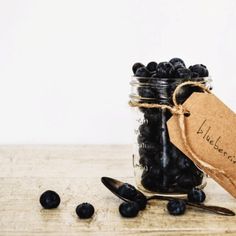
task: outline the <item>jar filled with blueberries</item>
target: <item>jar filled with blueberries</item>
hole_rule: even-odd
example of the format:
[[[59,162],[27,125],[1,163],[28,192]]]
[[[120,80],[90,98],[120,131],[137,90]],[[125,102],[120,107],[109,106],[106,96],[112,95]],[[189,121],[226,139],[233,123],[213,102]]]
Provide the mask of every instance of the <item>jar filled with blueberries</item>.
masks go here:
[[[204,188],[205,184],[204,174],[189,158],[170,142],[166,121],[171,118],[172,114],[170,110],[159,108],[143,108],[140,104],[144,103],[166,105],[173,106],[172,96],[175,89],[178,85],[184,82],[189,81],[199,82],[210,89],[210,81],[208,69],[202,63],[187,67],[182,59],[178,58],[174,58],[167,62],[149,62],[146,66],[141,63],[135,63],[132,68],[134,75],[130,81],[131,88],[130,101],[141,106],[133,106],[135,121],[135,136],[133,158],[133,163],[135,172],[136,184],[142,190],[163,194],[185,194],[194,187]],[[180,88],[176,98],[178,103],[181,104],[194,92],[203,92],[202,88],[195,86],[189,85]]]

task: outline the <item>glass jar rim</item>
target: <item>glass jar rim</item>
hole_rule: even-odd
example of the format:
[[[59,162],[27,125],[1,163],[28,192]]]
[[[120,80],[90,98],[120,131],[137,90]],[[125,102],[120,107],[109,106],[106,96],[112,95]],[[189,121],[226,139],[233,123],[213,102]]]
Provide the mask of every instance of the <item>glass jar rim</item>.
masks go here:
[[[159,80],[161,82],[173,82],[180,81],[187,82],[185,81],[201,82],[201,81],[208,82],[212,82],[211,76],[203,77],[197,77],[193,79],[183,78],[172,78],[174,77],[168,78],[163,78],[147,77],[143,77],[131,76],[132,81],[131,79],[130,85],[133,85],[146,84],[150,83],[150,80]],[[140,80],[148,80],[144,82]]]

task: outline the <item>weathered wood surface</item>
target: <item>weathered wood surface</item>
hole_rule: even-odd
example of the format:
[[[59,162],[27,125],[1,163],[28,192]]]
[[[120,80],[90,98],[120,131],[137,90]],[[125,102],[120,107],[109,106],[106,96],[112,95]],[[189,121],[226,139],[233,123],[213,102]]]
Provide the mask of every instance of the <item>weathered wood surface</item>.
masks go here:
[[[132,236],[145,235],[208,235],[212,234],[217,235],[227,234],[236,236],[236,217],[226,217],[190,209],[182,216],[176,217],[168,215],[165,208],[166,203],[153,201],[136,219],[124,219],[119,215],[118,208],[121,201],[111,194],[100,182],[100,176],[112,176],[134,184],[131,156],[132,152],[132,146],[115,146],[4,146],[0,147],[0,235],[18,235],[22,236],[37,235],[53,235],[57,236],[68,235],[128,235]],[[212,180],[208,178],[208,184],[205,190],[207,195],[206,203],[221,205],[236,211],[236,200]],[[52,210],[45,210],[40,207],[38,199],[41,193],[48,189],[52,189],[58,192],[62,201],[58,209]],[[75,208],[78,204],[85,201],[90,202],[96,207],[96,212],[93,218],[89,220],[81,220],[76,217]]]

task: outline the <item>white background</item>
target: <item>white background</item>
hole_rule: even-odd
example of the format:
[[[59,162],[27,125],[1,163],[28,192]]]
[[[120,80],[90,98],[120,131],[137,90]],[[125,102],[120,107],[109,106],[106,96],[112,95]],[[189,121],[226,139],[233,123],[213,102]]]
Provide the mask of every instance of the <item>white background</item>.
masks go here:
[[[129,82],[132,64],[137,61],[145,63],[152,60],[163,61],[177,56],[183,58],[187,64],[203,63],[208,66],[211,75],[214,81],[214,93],[236,112],[236,1],[232,0],[139,0],[63,0],[23,0],[19,1],[7,0],[0,0],[0,140],[0,144],[49,143],[81,143],[132,143],[132,117],[128,106]]]

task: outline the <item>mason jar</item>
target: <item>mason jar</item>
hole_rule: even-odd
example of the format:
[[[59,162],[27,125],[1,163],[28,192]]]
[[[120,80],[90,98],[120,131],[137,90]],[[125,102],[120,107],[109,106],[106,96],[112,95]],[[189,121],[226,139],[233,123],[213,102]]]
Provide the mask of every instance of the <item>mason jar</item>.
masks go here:
[[[134,131],[133,163],[135,175],[136,184],[139,189],[153,193],[177,195],[185,194],[194,187],[203,188],[206,184],[205,174],[182,152],[174,145],[170,141],[166,122],[171,118],[172,114],[169,109],[157,108],[146,108],[138,106],[139,107],[133,107],[135,124]],[[157,78],[133,77],[130,83],[131,87],[130,101],[140,104],[145,103],[173,106],[172,97],[175,88],[180,84],[189,80],[178,78]],[[203,92],[202,88],[195,86],[190,85],[181,87],[176,96],[178,104],[182,104],[194,92]],[[205,78],[195,78],[193,81],[201,83],[210,89],[210,77]]]

